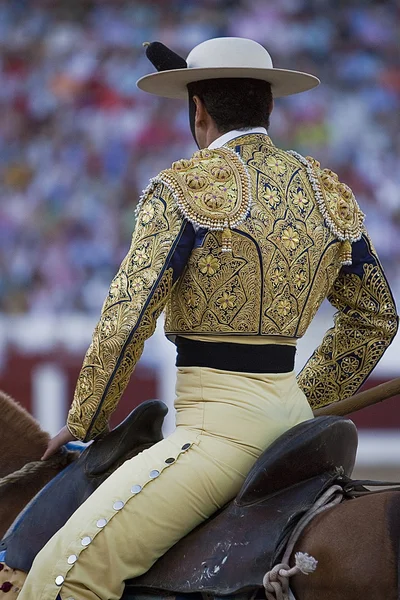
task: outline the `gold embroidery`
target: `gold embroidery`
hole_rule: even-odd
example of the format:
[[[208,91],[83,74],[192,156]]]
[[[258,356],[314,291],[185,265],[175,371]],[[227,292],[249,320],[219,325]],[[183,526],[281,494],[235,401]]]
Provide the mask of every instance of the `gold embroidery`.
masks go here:
[[[225,291],[219,299],[218,297],[217,303],[221,308],[222,310],[226,311],[227,309],[231,309],[235,308],[236,304],[236,295]]]
[[[352,260],[351,243],[360,240],[363,230],[364,215],[358,205],[351,189],[346,185],[340,182],[336,174],[328,169],[321,170],[320,163],[311,157],[304,158],[296,152],[291,151],[287,153],[296,157],[306,168],[309,179],[314,192],[316,201],[327,226],[342,244],[341,253],[341,263],[350,265]],[[299,204],[298,198],[294,202]]]
[[[184,216],[196,226],[204,227],[210,230],[223,232],[221,239],[221,251],[231,251],[231,235],[230,228],[239,226],[248,214],[251,203],[251,193],[249,176],[244,165],[235,152],[226,148],[220,148],[215,150],[202,150],[195,153],[190,161],[184,160],[174,163],[171,169],[163,171],[154,181],[162,181],[171,189]]]
[[[281,240],[284,246],[288,249],[292,251],[294,251],[297,247],[298,246],[300,241],[299,236],[296,230],[292,227],[288,227],[287,229],[283,230],[281,238]]]
[[[220,264],[218,259],[211,254],[205,257],[201,257],[198,263],[198,266],[201,272],[202,273],[211,276],[215,274],[219,268]]]
[[[389,345],[397,330],[397,318],[394,302],[379,264],[364,264],[362,277],[349,273],[340,275],[335,282],[328,300],[340,311],[336,314],[334,327],[327,332],[320,346],[309,360],[298,377],[298,381],[313,409],[334,402],[352,395],[357,391]]]
[[[251,216],[232,229],[232,253],[228,255],[221,252],[221,231],[207,231],[201,246],[192,252],[185,270],[174,288],[167,306],[165,328],[168,335],[198,334],[203,335],[281,335],[291,338],[299,338],[304,334],[319,307],[331,289],[341,267],[343,243],[326,223],[306,167],[298,158],[275,147],[266,135],[246,135],[229,143],[238,150],[250,176],[252,192]],[[324,185],[339,186],[337,177],[333,172],[323,171]],[[205,188],[203,194],[214,193]],[[189,163],[194,167],[197,161]]]
[[[159,184],[145,198],[138,213],[137,222],[130,249],[112,283],[90,346],[85,358],[78,380],[73,402],[68,418],[68,428],[78,439],[91,439],[103,431],[125,388],[143,349],[144,341],[154,333],[156,321],[166,302],[172,287],[172,268],[163,271],[169,253],[181,230],[183,220],[168,190]]]
[[[284,162],[280,159],[275,156],[269,156],[266,162],[268,166],[272,171],[274,173],[278,175],[282,175],[284,174],[286,170],[286,166]]]
[[[275,188],[274,189],[266,185],[266,189],[263,195],[264,200],[273,208],[281,202],[281,198],[280,198],[278,190]]]
[[[302,189],[298,189],[298,191],[293,194],[293,204],[299,208],[299,210],[303,212],[305,208],[309,201],[307,197],[304,194]]]

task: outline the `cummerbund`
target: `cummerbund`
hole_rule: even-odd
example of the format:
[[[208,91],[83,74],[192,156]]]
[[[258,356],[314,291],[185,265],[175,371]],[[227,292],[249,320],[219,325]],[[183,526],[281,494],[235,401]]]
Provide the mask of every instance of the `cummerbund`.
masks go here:
[[[177,349],[176,367],[205,367],[238,372],[261,373],[285,373],[293,371],[296,351],[296,346],[271,344],[255,345],[218,342],[205,342],[177,336],[175,342]]]

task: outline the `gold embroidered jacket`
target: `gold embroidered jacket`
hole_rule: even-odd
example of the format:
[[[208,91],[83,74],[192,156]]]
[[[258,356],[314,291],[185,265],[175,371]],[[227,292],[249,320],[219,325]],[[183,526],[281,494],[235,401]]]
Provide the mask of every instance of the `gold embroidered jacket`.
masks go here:
[[[266,134],[251,134],[238,137],[221,149],[197,151],[190,160],[179,161],[152,180],[138,206],[136,225],[130,249],[113,281],[81,370],[68,420],[68,428],[78,438],[88,440],[103,431],[143,350],[144,341],[153,334],[159,313],[166,307],[166,334],[172,338],[176,335],[283,336],[299,339],[304,333],[325,297],[338,309],[334,324],[299,376],[299,383],[314,408],[353,394],[371,372],[396,333],[397,319],[395,304],[374,249],[363,226],[363,216],[350,189],[339,181],[332,171],[320,169],[318,161],[276,148]]]

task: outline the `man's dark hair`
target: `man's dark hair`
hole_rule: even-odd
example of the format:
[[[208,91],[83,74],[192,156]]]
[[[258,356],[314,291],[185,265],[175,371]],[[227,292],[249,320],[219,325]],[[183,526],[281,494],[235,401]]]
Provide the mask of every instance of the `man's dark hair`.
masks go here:
[[[271,86],[268,82],[249,78],[223,78],[219,79],[211,79],[188,84],[190,104],[193,104],[192,100],[194,95],[199,96],[211,117],[215,122],[219,131],[223,134],[234,129],[241,129],[262,126],[268,129],[270,114],[272,110],[273,100]]]

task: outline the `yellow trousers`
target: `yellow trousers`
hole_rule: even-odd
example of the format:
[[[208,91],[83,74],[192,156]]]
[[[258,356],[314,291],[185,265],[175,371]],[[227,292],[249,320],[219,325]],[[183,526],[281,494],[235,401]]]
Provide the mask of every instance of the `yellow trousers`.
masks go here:
[[[278,436],[297,423],[312,418],[312,412],[292,373],[266,375],[262,374],[236,373],[208,368],[191,367],[178,369],[177,386],[177,428],[170,436],[126,462],[106,480],[72,516],[63,528],[52,538],[38,555],[19,595],[19,600],[119,600],[124,590],[124,580],[138,576],[148,570],[158,558],[180,539],[236,495],[249,471],[259,456]]]

